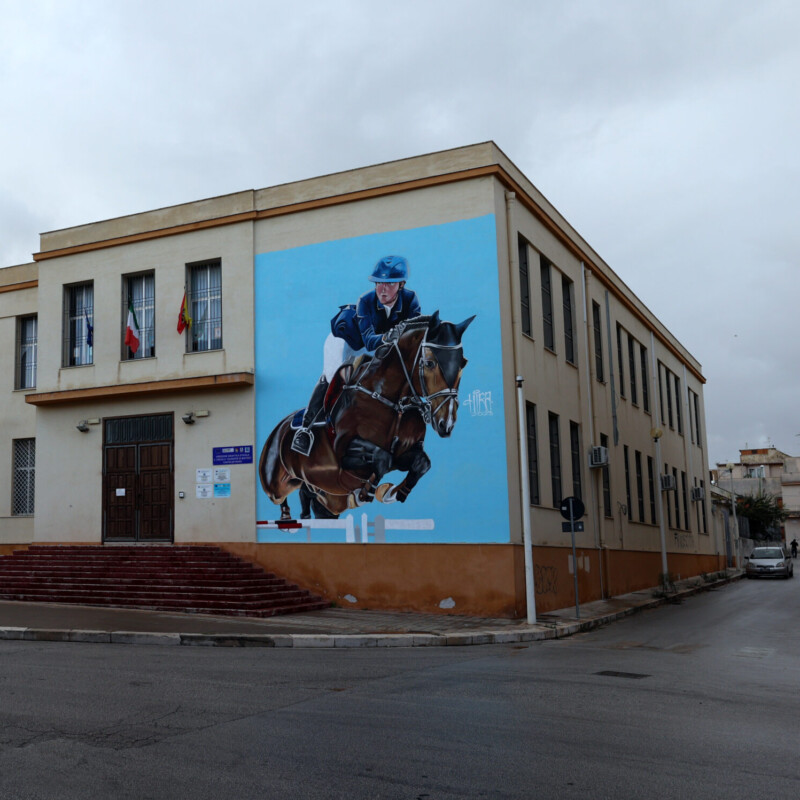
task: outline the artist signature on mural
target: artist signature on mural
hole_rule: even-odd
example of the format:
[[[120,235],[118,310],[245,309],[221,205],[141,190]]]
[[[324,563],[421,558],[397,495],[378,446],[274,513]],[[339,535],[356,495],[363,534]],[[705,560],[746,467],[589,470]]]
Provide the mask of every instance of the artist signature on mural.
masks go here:
[[[476,388],[464,399],[463,403],[464,407],[468,409],[471,416],[493,416],[492,395],[491,391],[482,391]]]

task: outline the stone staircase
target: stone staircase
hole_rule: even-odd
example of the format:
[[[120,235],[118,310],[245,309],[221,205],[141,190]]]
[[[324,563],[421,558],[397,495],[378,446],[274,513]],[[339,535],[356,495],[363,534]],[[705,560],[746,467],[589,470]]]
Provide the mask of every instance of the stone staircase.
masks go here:
[[[327,608],[329,603],[257,566],[214,546],[67,546],[33,545],[29,548],[0,558],[0,600],[75,604],[203,614],[261,617]]]

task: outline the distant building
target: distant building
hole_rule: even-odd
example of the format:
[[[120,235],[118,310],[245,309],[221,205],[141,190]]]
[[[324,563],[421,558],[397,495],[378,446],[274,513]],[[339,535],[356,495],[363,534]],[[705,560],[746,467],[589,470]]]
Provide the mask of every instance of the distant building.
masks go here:
[[[42,234],[33,263],[0,269],[0,328],[4,340],[0,454],[0,554],[37,542],[69,544],[131,542],[214,543],[254,560],[343,606],[524,616],[523,518],[530,520],[538,611],[571,606],[575,569],[582,602],[658,585],[664,571],[684,577],[725,567],[725,544],[711,523],[702,366],[494,143],[489,142],[254,191],[250,190]],[[323,346],[339,307],[354,304],[376,284],[369,280],[379,259],[391,255],[408,259],[407,289],[416,293],[423,314],[460,324],[460,345],[431,339],[434,323],[418,330],[419,346],[398,397],[378,399],[398,427],[401,411],[432,419],[415,463],[428,467],[403,503],[370,500],[370,474],[347,466],[358,490],[327,493],[356,505],[336,519],[303,520],[297,491],[287,497],[290,527],[262,487],[258,462],[279,422],[306,405],[323,369]],[[398,436],[375,449],[370,439],[359,457],[395,466],[376,481],[399,485]],[[573,559],[570,530],[559,508],[569,496],[581,498],[586,510]],[[264,457],[279,474],[291,457],[286,447]],[[317,428],[317,447],[336,447],[336,429]],[[288,489],[318,479],[302,468],[286,480]],[[184,297],[191,326],[177,330]],[[516,376],[522,376],[523,407],[518,409]],[[127,329],[132,320],[138,337],[135,349]]]
[[[717,462],[715,480],[719,486],[740,495],[770,495],[776,498],[789,515],[780,529],[781,538],[787,543],[800,535],[800,457],[793,457],[773,447],[757,449],[740,449],[740,462],[730,465]]]

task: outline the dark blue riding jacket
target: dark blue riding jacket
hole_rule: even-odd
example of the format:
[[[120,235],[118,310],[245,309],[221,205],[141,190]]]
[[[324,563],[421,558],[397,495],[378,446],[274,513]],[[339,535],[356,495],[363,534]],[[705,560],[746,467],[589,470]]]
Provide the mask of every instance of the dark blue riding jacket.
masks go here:
[[[396,301],[387,317],[385,307],[378,299],[375,290],[367,291],[359,300],[357,305],[343,306],[331,323],[332,334],[343,339],[355,350],[363,348],[372,353],[381,343],[383,335],[400,322],[421,315],[421,307],[415,291],[402,288],[398,293]]]

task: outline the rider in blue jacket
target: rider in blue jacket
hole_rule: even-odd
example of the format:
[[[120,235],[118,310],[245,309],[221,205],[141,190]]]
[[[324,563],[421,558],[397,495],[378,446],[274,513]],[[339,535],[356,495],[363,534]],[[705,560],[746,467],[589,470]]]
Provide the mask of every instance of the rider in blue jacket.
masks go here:
[[[408,276],[408,262],[403,256],[386,256],[378,261],[369,278],[375,284],[375,289],[364,294],[355,306],[343,306],[331,323],[331,332],[325,342],[323,372],[312,393],[300,427],[293,437],[291,449],[304,455],[310,454],[314,437],[311,426],[321,410],[328,384],[337,369],[349,358],[362,352],[372,353],[387,339],[387,335],[398,323],[421,315],[421,307],[415,292],[404,287]]]

